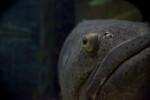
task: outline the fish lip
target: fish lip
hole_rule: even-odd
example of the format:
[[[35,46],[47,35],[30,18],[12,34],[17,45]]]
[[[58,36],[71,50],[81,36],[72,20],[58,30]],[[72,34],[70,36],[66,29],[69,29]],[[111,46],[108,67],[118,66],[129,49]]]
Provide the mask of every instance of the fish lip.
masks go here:
[[[126,59],[121,63],[113,70],[111,74],[109,74],[105,80],[105,81],[99,88],[97,93],[95,95],[96,97],[97,98],[93,100],[96,100],[98,99],[98,95],[101,90],[102,92],[102,88],[107,82],[110,78],[111,77],[113,76],[115,72],[119,69],[120,65],[121,65],[128,60],[129,60],[136,55],[137,55],[145,49],[150,48],[150,46],[148,47],[147,47],[141,50],[137,53],[133,55]],[[87,99],[85,100],[92,100],[94,99],[85,98]],[[96,72],[95,71],[95,73],[96,73]],[[88,96],[87,95],[87,97],[88,97]]]

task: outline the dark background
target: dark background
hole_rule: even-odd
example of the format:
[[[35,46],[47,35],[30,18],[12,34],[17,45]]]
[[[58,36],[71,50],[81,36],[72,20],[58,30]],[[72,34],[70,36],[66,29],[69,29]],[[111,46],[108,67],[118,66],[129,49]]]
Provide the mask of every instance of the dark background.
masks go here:
[[[96,3],[96,5],[89,5],[89,2],[94,2],[91,0],[1,0],[0,7],[0,93],[0,99],[3,100],[61,100],[61,95],[60,88],[58,82],[57,63],[60,51],[63,43],[66,37],[77,24],[78,23],[83,20],[94,19],[121,19],[135,21],[146,22],[150,22],[149,17],[150,18],[148,10],[150,7],[145,5],[150,2],[143,0],[135,0],[137,1],[129,0],[114,0],[110,2],[104,4]],[[129,11],[134,10],[131,12]]]

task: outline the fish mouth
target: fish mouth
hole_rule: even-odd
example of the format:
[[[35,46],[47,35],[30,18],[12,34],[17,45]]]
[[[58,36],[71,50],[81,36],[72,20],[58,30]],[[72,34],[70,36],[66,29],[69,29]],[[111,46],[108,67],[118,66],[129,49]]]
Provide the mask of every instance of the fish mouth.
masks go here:
[[[113,93],[113,89],[114,91],[117,91],[119,96],[119,93],[117,89],[121,89],[124,93],[129,93],[131,91],[131,89],[133,89],[133,91],[131,92],[131,93],[133,96],[131,96],[129,98],[133,98],[133,99],[130,99],[130,100],[133,100],[134,98],[135,100],[141,100],[141,99],[139,99],[140,98],[140,95],[137,95],[137,92],[139,88],[140,88],[140,91],[143,91],[143,90],[145,91],[143,88],[146,87],[146,88],[149,88],[149,89],[146,90],[149,91],[150,88],[149,83],[150,84],[150,81],[147,81],[147,76],[149,76],[150,75],[150,68],[149,67],[150,66],[150,63],[147,65],[144,66],[145,67],[145,69],[142,68],[143,67],[143,65],[142,66],[139,66],[136,64],[143,60],[144,61],[144,59],[147,59],[148,63],[150,59],[150,47],[148,47],[143,49],[137,53],[129,57],[130,57],[123,61],[122,63],[119,64],[115,69],[113,69],[113,71],[111,73],[107,74],[106,78],[103,80],[102,81],[104,81],[103,84],[102,84],[98,87],[98,92],[95,93],[95,94],[92,95],[95,96],[94,99],[87,99],[87,100],[99,100],[99,98],[103,98],[104,96],[106,96],[106,93],[109,94],[109,93]],[[150,98],[149,93],[148,96],[146,96],[147,95],[146,93],[148,92],[144,92],[145,95],[143,96],[143,93],[142,96],[145,98],[146,97]],[[128,64],[132,63],[133,60],[134,64],[129,66]],[[132,84],[132,82],[134,82],[133,88],[132,86],[130,86]],[[142,86],[142,89],[140,88],[141,85],[144,85]],[[136,90],[136,94],[134,94],[135,92],[134,90]],[[136,97],[137,99],[135,99],[135,97],[134,96],[136,95]],[[113,85],[114,87],[112,87],[112,84],[115,84]],[[109,88],[110,90],[107,90]],[[136,59],[137,56],[138,58]],[[148,80],[150,79],[149,77]],[[144,54],[143,56],[142,54]],[[103,94],[105,92],[105,94]],[[121,96],[120,98],[122,98]],[[144,70],[147,69],[147,70]],[[129,87],[128,87],[129,84]],[[126,88],[123,88],[126,87]],[[110,97],[107,97],[110,98]],[[146,99],[143,99],[146,100]],[[146,53],[145,52],[146,51]],[[119,86],[118,85],[119,84]],[[115,89],[114,88],[115,87]],[[111,90],[112,89],[112,91]]]
[[[129,40],[125,41],[124,43],[120,44],[116,47],[115,47],[111,50],[110,51],[104,58],[102,62],[98,68],[98,69],[95,73],[95,74],[86,91],[86,100],[96,100],[98,92],[99,91],[101,91],[101,89],[110,77],[118,70],[119,66],[128,60],[132,57],[136,55],[146,48],[148,48],[150,45],[150,37],[149,33],[147,34],[138,36]],[[124,51],[124,53],[120,53],[123,51]]]
[[[116,68],[113,69],[110,73],[106,75],[106,79],[104,79],[105,80],[104,83],[100,86],[99,90],[103,87],[103,85],[105,85],[105,83],[107,83],[107,81],[109,80],[110,77],[112,77],[116,71],[117,72],[119,68],[121,67],[121,65],[123,65],[125,62],[129,61],[133,57],[137,55],[144,50],[144,49],[138,52],[139,52],[131,56],[123,61],[122,63],[119,64],[118,66],[116,66]],[[149,48],[149,47],[148,47]],[[146,48],[145,49],[146,49]]]

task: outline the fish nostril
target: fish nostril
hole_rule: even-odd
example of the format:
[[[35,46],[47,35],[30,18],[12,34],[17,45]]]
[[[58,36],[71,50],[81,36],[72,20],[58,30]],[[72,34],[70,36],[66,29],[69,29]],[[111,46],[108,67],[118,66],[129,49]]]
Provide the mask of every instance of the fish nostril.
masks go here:
[[[114,37],[112,36],[114,35],[110,32],[105,32],[104,34],[107,39]]]

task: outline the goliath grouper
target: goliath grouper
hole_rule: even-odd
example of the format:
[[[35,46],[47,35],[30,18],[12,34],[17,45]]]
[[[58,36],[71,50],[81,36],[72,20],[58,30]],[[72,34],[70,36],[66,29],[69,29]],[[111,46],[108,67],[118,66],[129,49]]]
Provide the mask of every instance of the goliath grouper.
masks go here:
[[[150,28],[147,23],[141,23],[128,21],[118,20],[91,20],[85,21],[80,23],[70,34],[67,38],[65,42],[61,51],[58,64],[59,74],[59,80],[63,98],[63,100],[150,100],[150,40]]]

